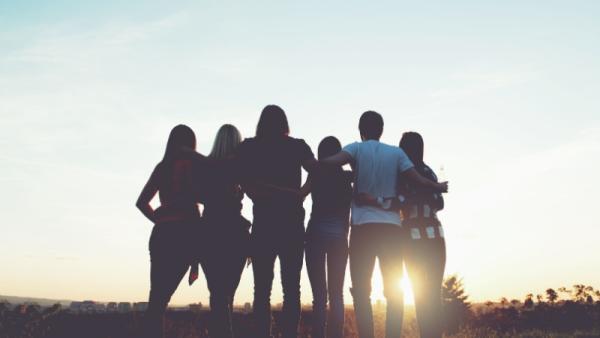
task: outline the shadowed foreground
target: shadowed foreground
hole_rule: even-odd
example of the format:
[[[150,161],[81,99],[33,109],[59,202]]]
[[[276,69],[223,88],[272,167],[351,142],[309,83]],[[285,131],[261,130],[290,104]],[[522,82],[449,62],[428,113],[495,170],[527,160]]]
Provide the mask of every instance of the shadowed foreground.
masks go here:
[[[35,337],[56,338],[84,337],[89,338],[125,338],[138,337],[139,330],[143,319],[143,314],[134,312],[123,314],[72,314],[57,307],[38,312],[31,310],[26,313],[4,312],[0,326],[0,338],[31,338]],[[583,329],[555,328],[551,329],[511,328],[499,326],[493,324],[488,327],[483,326],[475,317],[472,322],[477,326],[461,327],[458,332],[445,337],[594,337],[600,337],[600,328],[596,322],[583,323],[588,327]],[[204,311],[195,313],[189,311],[181,312],[169,311],[167,315],[166,324],[166,338],[202,338],[207,337],[208,312]],[[252,338],[252,316],[248,314],[234,313],[234,329],[238,338]],[[406,310],[403,337],[418,337],[418,333],[413,308]],[[299,337],[310,337],[311,322],[312,318],[310,311],[303,311],[299,333]],[[345,337],[357,337],[353,313],[347,309],[346,314]],[[378,337],[383,337],[384,311],[376,311],[376,329]],[[273,331],[276,337],[281,333],[278,326],[279,312],[274,311]]]

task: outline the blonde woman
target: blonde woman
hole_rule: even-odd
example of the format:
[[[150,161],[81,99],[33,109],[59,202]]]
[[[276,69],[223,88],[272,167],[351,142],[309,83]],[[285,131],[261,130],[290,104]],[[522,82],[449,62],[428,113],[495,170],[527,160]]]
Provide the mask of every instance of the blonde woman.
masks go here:
[[[231,317],[234,295],[239,283],[248,253],[249,231],[250,223],[242,217],[241,212],[244,193],[241,189],[240,182],[239,167],[236,162],[234,156],[237,147],[241,141],[241,134],[234,125],[225,124],[218,130],[209,158],[200,169],[201,184],[200,199],[204,206],[203,219],[202,253],[200,263],[205,275],[210,293],[211,323],[209,329],[210,336],[215,338],[228,337],[233,337]]]

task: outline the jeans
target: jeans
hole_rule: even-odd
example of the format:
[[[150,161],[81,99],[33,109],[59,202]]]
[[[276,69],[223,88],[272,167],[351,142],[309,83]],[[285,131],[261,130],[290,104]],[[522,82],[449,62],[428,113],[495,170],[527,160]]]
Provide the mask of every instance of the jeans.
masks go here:
[[[397,338],[401,337],[404,301],[400,283],[403,272],[403,244],[406,239],[405,230],[397,225],[371,223],[352,226],[350,240],[349,256],[352,285],[351,291],[353,298],[359,338],[374,338],[374,332],[373,315],[370,295],[371,291],[371,281],[376,257],[378,257],[384,285],[384,294],[387,304],[386,313],[385,338]]]
[[[205,247],[200,261],[207,283],[210,294],[210,301],[211,317],[209,327],[210,336],[214,338],[230,338],[234,337],[231,318],[235,293],[239,284],[246,260],[248,256],[248,230],[241,223],[242,217],[205,217],[204,224],[205,225],[203,242]]]
[[[274,274],[275,259],[279,257],[283,295],[282,321],[281,325],[283,338],[296,338],[300,316],[301,307],[300,300],[300,280],[303,263],[304,247],[303,209],[301,216],[279,211],[267,215],[254,213],[254,221],[251,239],[252,262],[254,277],[254,294],[253,311],[256,329],[256,338],[264,338],[271,337],[271,310],[270,299]]]
[[[315,232],[307,235],[306,250],[306,260],[308,275],[311,285],[313,296],[313,319],[314,317],[312,338],[324,338],[326,330],[327,304],[328,298],[330,307],[329,320],[327,324],[328,336],[334,338],[343,338],[344,314],[343,285],[348,255],[348,242],[346,236],[331,235]]]
[[[443,329],[441,305],[441,288],[446,258],[446,250],[444,238],[436,237],[438,238],[425,238],[408,240],[405,256],[405,261],[409,277],[416,282],[412,283],[415,299],[415,307],[421,338],[441,338]]]
[[[144,338],[162,338],[164,333],[164,314],[171,297],[177,288],[181,280],[185,274],[191,262],[191,248],[189,239],[191,232],[190,223],[176,222],[157,224],[153,228],[149,246],[151,261],[150,278],[151,284],[148,307],[145,315]]]

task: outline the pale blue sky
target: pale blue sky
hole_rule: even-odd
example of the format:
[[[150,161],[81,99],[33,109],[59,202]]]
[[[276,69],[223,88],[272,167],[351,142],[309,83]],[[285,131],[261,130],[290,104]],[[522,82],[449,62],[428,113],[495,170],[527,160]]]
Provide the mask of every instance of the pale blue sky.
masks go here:
[[[600,166],[600,4],[596,1],[513,1],[495,2],[467,1],[415,3],[394,1],[370,2],[347,1],[165,2],[0,1],[0,179],[2,214],[0,246],[0,294],[100,300],[144,300],[148,286],[147,242],[151,226],[132,205],[155,163],[160,159],[170,127],[184,122],[196,130],[200,151],[207,152],[217,129],[222,123],[235,123],[245,136],[251,136],[262,106],[277,102],[288,112],[293,136],[305,138],[314,150],[322,136],[337,135],[345,144],[358,139],[357,119],[364,110],[375,109],[387,120],[383,140],[396,145],[403,131],[418,130],[426,138],[426,160],[452,182],[446,210],[441,214],[448,239],[448,272],[463,275],[468,292],[477,300],[522,297],[527,293],[575,283],[597,284],[600,277],[599,221],[595,214]],[[182,284],[173,301],[179,304],[208,299],[204,283],[190,289]],[[240,302],[251,300],[251,272],[247,270],[237,295]],[[304,275],[303,302],[310,302],[310,289]],[[282,298],[277,287],[273,299]]]

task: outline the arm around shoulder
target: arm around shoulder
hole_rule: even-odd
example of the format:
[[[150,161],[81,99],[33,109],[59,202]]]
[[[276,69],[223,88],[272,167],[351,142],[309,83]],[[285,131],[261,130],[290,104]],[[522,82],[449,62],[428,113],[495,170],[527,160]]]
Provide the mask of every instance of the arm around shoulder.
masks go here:
[[[437,192],[448,192],[448,182],[444,182],[438,183],[428,179],[419,174],[415,168],[411,167],[410,169],[404,171],[402,174],[405,177],[411,182],[423,187],[429,188]]]

